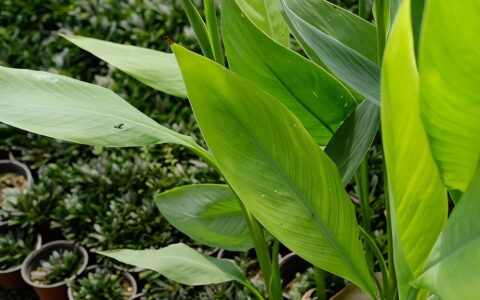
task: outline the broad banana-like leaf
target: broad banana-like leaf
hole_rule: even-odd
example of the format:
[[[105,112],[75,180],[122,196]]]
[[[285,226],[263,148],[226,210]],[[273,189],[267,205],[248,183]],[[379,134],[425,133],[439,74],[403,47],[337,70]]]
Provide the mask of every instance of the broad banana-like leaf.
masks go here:
[[[293,51],[280,45],[263,33],[246,18],[242,16],[240,8],[236,5],[234,0],[227,0],[222,2],[222,21],[224,41],[230,69],[253,82],[280,101],[296,115],[315,140],[325,146],[335,131],[354,108],[356,103],[349,91],[337,80],[328,73],[312,62],[302,57]]]
[[[212,247],[217,247],[228,250],[235,251],[245,251],[254,247],[249,234],[249,229],[237,198],[232,191],[227,185],[209,184],[200,184],[180,187],[162,193],[155,196],[155,201],[157,206],[162,214],[173,226],[193,239]]]
[[[221,171],[234,191],[259,222],[276,238],[293,251],[308,261],[330,272],[348,279],[373,296],[375,292],[358,235],[358,228],[355,218],[354,207],[344,189],[337,168],[311,137],[296,116],[274,98],[249,81],[217,64],[177,45],[172,45],[185,80],[189,97],[195,114],[205,138],[212,151]]]
[[[365,156],[373,142],[379,126],[380,120],[380,110],[378,106],[369,101],[365,101],[356,107],[355,111],[351,113],[335,133],[327,145],[325,151],[334,162],[339,170],[343,184],[346,186],[354,176],[355,172]]]
[[[126,249],[99,252],[100,254],[114,259],[126,264],[155,271],[172,280],[180,283],[193,286],[220,283],[234,280],[245,285],[250,285],[239,267],[232,260],[214,258],[200,253],[184,244],[178,243],[159,249],[132,250]]]
[[[274,40],[285,47],[290,47],[290,34],[289,29],[282,16],[280,3],[276,0],[235,0],[244,13],[257,27]]]
[[[163,143],[173,143],[183,145],[205,158],[211,157],[205,150],[194,142],[192,138],[173,131],[160,125],[148,117],[110,90],[67,77],[46,72],[0,67],[0,121],[13,126],[39,134],[63,140],[90,145],[114,147],[142,146]]]
[[[469,187],[463,195],[460,201],[455,207],[449,219],[445,228],[434,247],[424,272],[419,277],[415,283],[417,286],[426,288],[432,291],[439,299],[448,300],[454,300],[458,299],[473,300],[477,299],[480,294],[480,223],[478,220],[478,213],[480,210],[480,164]]]
[[[82,36],[67,35],[63,35],[63,37],[77,46],[87,51],[133,77],[143,83],[157,90],[176,96],[186,98],[186,89],[176,60],[173,54],[129,45],[124,45]]]
[[[382,133],[389,183],[390,202],[395,216],[392,228],[394,236],[394,255],[400,299],[407,299],[410,287],[409,283],[422,271],[432,247],[447,221],[448,209],[447,191],[443,186],[435,163],[431,154],[426,133],[420,117],[419,88],[419,78],[415,59],[414,44],[412,29],[410,0],[403,0],[393,26],[386,46],[382,72],[382,104],[381,108],[382,128]]]
[[[480,48],[477,43],[480,35],[480,1],[473,0],[463,1],[426,1],[420,45],[420,63],[421,114],[430,141],[431,149],[444,183],[450,189],[464,192],[474,174],[476,165],[480,155],[480,95],[479,91],[480,81]]]
[[[376,43],[376,31],[373,25],[353,14],[324,0],[281,0],[283,5],[287,22],[301,44],[307,51],[313,61],[321,61],[334,75],[371,101],[379,106],[380,92],[380,70],[377,64]]]

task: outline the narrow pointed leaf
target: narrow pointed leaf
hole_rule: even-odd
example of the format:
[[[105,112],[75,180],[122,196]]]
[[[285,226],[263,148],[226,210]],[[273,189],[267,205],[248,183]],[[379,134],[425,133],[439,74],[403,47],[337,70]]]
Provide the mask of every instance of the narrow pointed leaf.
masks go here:
[[[464,194],[459,203],[455,207],[450,217],[444,230],[435,245],[431,254],[427,265],[423,274],[416,280],[415,284],[421,287],[427,288],[433,292],[439,299],[449,300],[450,299],[477,299],[480,294],[480,222],[478,222],[478,213],[480,210],[480,165],[469,187]]]
[[[189,20],[190,23],[202,50],[203,54],[210,59],[214,59],[213,49],[212,49],[208,32],[206,25],[201,16],[198,10],[192,1],[193,0],[180,0]]]
[[[226,185],[203,184],[180,187],[170,190],[160,194],[155,197],[156,204],[162,214],[173,226],[193,239],[212,247],[217,247],[228,250],[235,251],[245,251],[251,249],[253,246],[249,233],[249,229],[240,206],[238,200],[230,188]]]
[[[351,113],[335,133],[325,149],[326,152],[336,165],[339,170],[343,184],[346,186],[354,176],[355,172],[370,148],[376,135],[380,121],[380,108],[376,105],[369,101],[365,101],[356,107],[355,111]]]
[[[65,35],[64,38],[81,48],[87,51],[133,77],[143,83],[157,90],[176,96],[186,98],[186,89],[176,60],[173,54],[135,46],[118,44],[96,39],[81,36]]]
[[[289,47],[290,43],[290,34],[289,29],[281,14],[281,7],[278,0],[235,0],[244,13],[257,27],[274,40],[285,47]]]
[[[382,131],[390,190],[390,201],[394,207],[390,210],[395,214],[395,220],[393,224],[395,265],[398,277],[400,299],[406,299],[410,288],[409,284],[423,269],[430,251],[447,220],[448,208],[447,190],[442,185],[438,171],[430,151],[426,133],[420,117],[419,88],[419,78],[415,61],[414,44],[410,13],[410,0],[404,0],[401,5],[396,20],[390,33],[390,37],[385,52],[382,76]]]
[[[368,272],[355,218],[354,207],[346,193],[335,165],[313,140],[297,118],[273,97],[242,77],[202,57],[175,44],[173,50],[177,57],[186,83],[188,94],[201,129],[225,178],[247,208],[271,234],[293,251],[312,263],[328,271],[350,280],[366,291],[373,295],[374,291],[372,280]]]
[[[191,138],[175,132],[160,125],[142,113],[110,90],[94,85],[51,73],[28,70],[0,67],[0,121],[13,126],[36,133],[68,141],[91,145],[119,147],[148,145],[162,143],[172,143],[181,144],[200,151],[201,147],[195,144]]]
[[[379,106],[380,92],[379,80],[380,76],[380,70],[377,63],[375,27],[371,24],[355,15],[341,8],[322,0],[281,0],[284,8],[286,17],[293,33],[297,34],[299,42],[307,49],[311,59],[316,62],[321,61],[339,79]]]
[[[480,48],[477,43],[480,35],[480,1],[473,0],[463,1],[428,1],[425,5],[425,11],[420,44],[421,113],[431,145],[432,152],[440,171],[444,184],[450,189],[464,191],[472,179],[480,152],[480,95],[479,91],[480,81]]]
[[[326,145],[331,136],[353,109],[356,103],[353,97],[342,84],[328,73],[310,61],[302,57],[293,51],[278,44],[263,33],[247,19],[243,17],[240,8],[236,5],[234,0],[225,0],[222,5],[222,22],[225,46],[229,62],[230,68],[235,72],[255,83],[265,91],[269,93],[291,110],[302,122],[311,135],[319,144]]]
[[[198,285],[215,284],[234,280],[245,285],[250,285],[239,267],[232,260],[214,258],[200,253],[184,244],[180,243],[170,245],[161,249],[131,250],[126,249],[122,250],[102,251],[100,254],[114,259],[126,264],[155,271],[172,280],[180,283],[193,286]]]

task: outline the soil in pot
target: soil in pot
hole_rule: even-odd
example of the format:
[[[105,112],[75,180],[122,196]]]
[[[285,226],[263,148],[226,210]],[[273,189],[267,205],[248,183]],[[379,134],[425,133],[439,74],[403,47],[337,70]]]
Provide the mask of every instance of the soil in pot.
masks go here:
[[[85,268],[88,262],[88,255],[85,248],[67,241],[56,241],[44,245],[42,248],[30,254],[25,260],[22,270],[22,276],[25,281],[32,286],[39,297],[43,300],[68,300],[66,280],[73,280],[75,276],[81,273]]]
[[[26,191],[28,187],[28,182],[26,178],[22,175],[8,172],[10,173],[6,173],[0,174],[0,206],[6,198],[8,194],[13,193],[20,193]]]
[[[19,226],[12,226],[4,225],[0,227],[0,285],[8,289],[19,288],[25,285],[20,272],[21,266],[24,260],[29,254],[31,252],[40,247],[41,243],[41,238],[30,228],[22,228]]]
[[[92,266],[87,268],[85,272],[75,279],[68,282],[69,289],[68,294],[70,300],[86,300],[90,299],[101,300],[128,300],[133,298],[137,291],[137,285],[132,275],[126,272],[118,270],[114,268],[103,266]]]

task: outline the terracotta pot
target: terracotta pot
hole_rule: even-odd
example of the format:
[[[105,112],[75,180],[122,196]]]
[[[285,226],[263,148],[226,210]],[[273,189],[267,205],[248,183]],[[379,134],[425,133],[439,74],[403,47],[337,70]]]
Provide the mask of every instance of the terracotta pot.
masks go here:
[[[71,277],[65,279],[73,280],[78,275],[84,271],[88,263],[88,255],[87,251],[84,247],[80,246],[75,247],[75,244],[69,241],[54,241],[44,245],[39,249],[31,253],[25,260],[21,270],[22,279],[31,286],[32,286],[38,296],[42,300],[68,300],[67,287],[65,281],[60,282],[48,285],[42,285],[33,283],[30,278],[31,270],[36,267],[40,260],[48,258],[54,250],[61,249],[69,249],[71,250],[76,249],[78,255],[80,255],[83,259],[82,264],[77,272]]]
[[[25,286],[26,284],[22,278],[21,273],[22,264],[5,270],[0,270],[0,285],[7,289],[17,289]],[[0,226],[0,232],[5,232],[9,230],[9,228],[16,227],[18,226],[10,226],[3,222]],[[35,249],[40,249],[42,242],[42,238],[40,234],[37,234],[37,239]]]
[[[133,276],[129,273],[125,271],[122,271],[123,277],[129,282],[132,287],[133,292],[133,296],[128,300],[131,300],[136,299],[137,296],[141,296],[136,294],[137,292],[137,284]],[[95,265],[87,267],[82,275],[86,275],[97,268],[102,268],[102,266],[96,265]],[[68,299],[71,300],[75,300],[71,289],[72,288],[68,287]],[[81,300],[83,299],[79,299],[77,300]],[[122,299],[117,299],[120,300]]]

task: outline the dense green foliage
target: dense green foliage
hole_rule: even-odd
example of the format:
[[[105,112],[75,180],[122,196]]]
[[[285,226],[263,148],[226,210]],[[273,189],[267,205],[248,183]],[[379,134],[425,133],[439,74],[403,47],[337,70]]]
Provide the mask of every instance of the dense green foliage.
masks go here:
[[[58,283],[70,278],[78,271],[82,264],[84,259],[76,250],[62,249],[57,250],[53,250],[47,259],[40,260],[30,273],[30,278],[32,282],[42,285],[48,285]]]
[[[37,237],[31,228],[25,229],[20,228],[17,226],[11,229],[7,232],[0,233],[0,270],[6,270],[21,265],[23,261],[30,252],[35,249],[37,241]]]

